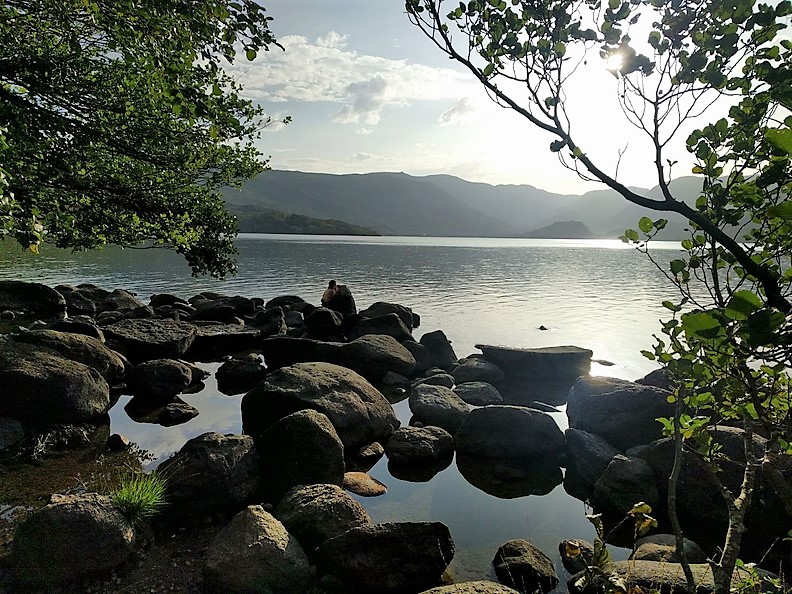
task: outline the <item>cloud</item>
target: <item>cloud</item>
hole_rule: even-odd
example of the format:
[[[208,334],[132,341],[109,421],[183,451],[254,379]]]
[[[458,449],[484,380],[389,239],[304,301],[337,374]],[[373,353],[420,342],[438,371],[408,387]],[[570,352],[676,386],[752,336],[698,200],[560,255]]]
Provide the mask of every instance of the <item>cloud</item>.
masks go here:
[[[438,124],[441,126],[460,124],[470,118],[471,113],[475,110],[471,100],[467,97],[463,97],[453,106],[441,114],[438,119]]]
[[[301,35],[288,35],[279,40],[286,50],[274,49],[261,53],[253,63],[238,63],[230,67],[228,72],[244,86],[246,96],[258,102],[329,102],[341,105],[332,117],[337,123],[376,125],[381,119],[384,110],[389,107],[405,107],[419,101],[458,99],[472,94],[475,84],[468,76],[454,70],[363,54],[347,48],[348,36],[332,31],[312,41]]]
[[[351,159],[354,161],[368,161],[379,158],[378,156],[370,153],[362,152],[357,152],[351,155]]]
[[[363,127],[365,128],[360,128],[355,130],[355,133],[361,135],[367,135],[372,134],[373,130]]]

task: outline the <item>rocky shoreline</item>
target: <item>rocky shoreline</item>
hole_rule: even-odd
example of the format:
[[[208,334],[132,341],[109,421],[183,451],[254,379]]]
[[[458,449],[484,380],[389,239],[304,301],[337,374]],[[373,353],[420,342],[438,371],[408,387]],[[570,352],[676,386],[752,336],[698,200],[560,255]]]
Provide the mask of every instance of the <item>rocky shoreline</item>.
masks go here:
[[[636,585],[673,584],[679,577],[673,547],[662,533],[670,528],[664,509],[673,450],[656,418],[673,415],[663,374],[651,374],[637,382],[589,376],[592,351],[571,346],[525,349],[477,344],[481,353],[459,358],[441,329],[415,337],[421,318],[406,305],[379,302],[359,311],[351,292],[343,286],[328,307],[317,307],[296,296],[278,296],[268,300],[205,292],[187,299],[167,294],[153,295],[147,304],[121,288],[110,291],[91,285],[49,287],[35,283],[0,280],[0,317],[6,332],[0,336],[0,469],[9,477],[20,464],[47,458],[60,449],[123,454],[128,446],[122,436],[110,436],[107,413],[123,393],[133,396],[124,409],[130,417],[169,426],[184,423],[199,413],[178,395],[199,390],[206,375],[194,362],[224,361],[215,374],[221,392],[241,395],[242,436],[207,433],[190,440],[156,471],[167,479],[167,508],[147,525],[133,526],[106,496],[93,492],[51,495],[49,503],[17,522],[12,544],[0,552],[0,588],[49,588],[88,583],[95,590],[122,591],[124,579],[173,534],[201,549],[188,578],[168,584],[183,591],[346,592],[548,592],[559,585],[551,558],[526,541],[509,541],[492,554],[498,581],[451,584],[446,570],[454,555],[453,536],[441,522],[373,523],[363,507],[346,491],[373,496],[383,487],[365,473],[384,455],[393,477],[425,482],[456,460],[460,472],[473,486],[502,499],[549,492],[558,485],[616,523],[638,502],[650,503],[659,522],[659,534],[636,546],[630,561],[607,566]],[[726,528],[728,517],[710,467],[690,449],[680,479],[679,513],[697,547],[694,560],[702,564]],[[784,508],[765,480],[751,512],[744,548],[747,558],[764,556],[768,568],[777,572],[786,552]],[[717,470],[728,489],[738,485],[740,429],[723,426],[713,436],[731,456]],[[586,571],[585,543],[575,538],[575,548],[560,544],[561,560],[573,576],[568,591],[595,591],[580,580]],[[392,404],[406,398],[413,416],[408,426],[400,426]],[[565,402],[569,428],[562,432],[549,413]]]

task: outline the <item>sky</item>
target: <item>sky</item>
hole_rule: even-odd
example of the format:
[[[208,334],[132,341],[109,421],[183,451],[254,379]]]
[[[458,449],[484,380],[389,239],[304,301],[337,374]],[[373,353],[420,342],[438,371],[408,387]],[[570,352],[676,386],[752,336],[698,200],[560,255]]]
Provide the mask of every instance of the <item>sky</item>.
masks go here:
[[[414,175],[449,174],[471,181],[495,184],[525,184],[560,193],[581,193],[604,186],[582,181],[575,173],[563,167],[548,146],[555,139],[517,114],[492,103],[472,75],[440,52],[407,18],[402,0],[269,0],[264,4],[272,20],[270,27],[286,51],[274,47],[251,62],[240,59],[231,72],[243,84],[247,96],[260,104],[275,121],[291,115],[291,124],[270,126],[257,144],[274,169],[329,173],[404,172]],[[615,100],[616,81],[596,54],[582,70],[568,97],[575,132],[585,152],[606,172],[616,174],[622,183],[649,188],[657,183],[651,167],[651,152],[635,129],[623,123],[624,117]],[[684,149],[668,156],[680,162],[673,171],[673,177],[690,174]],[[681,134],[679,146],[683,148],[686,134]]]

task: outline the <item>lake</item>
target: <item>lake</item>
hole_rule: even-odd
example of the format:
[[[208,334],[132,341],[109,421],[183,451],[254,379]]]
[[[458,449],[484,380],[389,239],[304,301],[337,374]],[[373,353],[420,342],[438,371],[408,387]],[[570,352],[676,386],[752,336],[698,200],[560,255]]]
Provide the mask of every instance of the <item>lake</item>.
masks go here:
[[[135,292],[144,303],[154,293],[168,292],[186,298],[204,290],[268,299],[279,295],[296,294],[317,305],[329,278],[349,287],[360,310],[379,300],[407,305],[421,316],[421,326],[413,332],[417,340],[424,333],[442,328],[460,357],[478,352],[475,343],[525,347],[574,345],[594,351],[592,373],[634,380],[656,368],[638,352],[652,346],[652,334],[660,331],[659,319],[668,317],[660,302],[675,297],[674,288],[646,257],[617,240],[554,240],[410,237],[345,237],[242,234],[237,241],[239,272],[227,281],[193,277],[181,258],[165,250],[109,248],[104,251],[74,254],[46,246],[37,257],[8,242],[0,242],[0,279],[17,279],[54,285],[90,282],[109,289],[122,288]],[[498,499],[468,484],[453,464],[426,483],[405,482],[389,475],[384,458],[369,473],[390,488],[385,496],[360,500],[375,521],[438,520],[449,526],[457,551],[451,568],[456,580],[494,577],[490,563],[498,547],[510,538],[528,539],[553,559],[562,581],[558,591],[565,591],[566,576],[557,553],[558,542],[566,538],[593,539],[594,531],[585,519],[586,507],[558,486],[549,495]],[[156,457],[154,465],[181,447],[186,440],[207,431],[241,433],[240,396],[223,396],[209,377],[205,391],[181,397],[201,412],[197,418],[171,429],[132,421],[122,410],[130,397],[122,397],[111,413],[111,430],[126,436]],[[658,242],[652,246],[658,261],[668,262],[679,248],[676,242]],[[402,424],[411,417],[405,401],[395,407]],[[562,429],[566,428],[566,416],[553,414]],[[220,364],[201,365],[213,372]]]

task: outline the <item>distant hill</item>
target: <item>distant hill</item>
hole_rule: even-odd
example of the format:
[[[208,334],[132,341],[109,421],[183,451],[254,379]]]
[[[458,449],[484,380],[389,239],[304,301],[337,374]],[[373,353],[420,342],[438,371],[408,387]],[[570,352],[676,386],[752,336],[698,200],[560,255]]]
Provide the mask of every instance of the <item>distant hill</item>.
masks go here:
[[[581,195],[554,194],[528,185],[494,185],[470,182],[448,175],[412,176],[402,173],[378,173],[341,175],[284,171],[266,171],[246,183],[241,190],[227,189],[223,193],[230,210],[253,216],[253,211],[275,211],[322,220],[332,220],[383,235],[519,237],[559,222],[576,221],[582,224],[579,233],[589,232],[596,237],[618,237],[628,228],[635,228],[641,216],[669,219],[669,225],[658,238],[675,239],[683,238],[687,221],[676,215],[648,210],[630,203],[610,189],[597,190]],[[671,190],[675,197],[693,205],[701,188],[701,178],[683,177],[672,181]],[[659,187],[648,189],[630,188],[644,197],[660,198]],[[244,225],[252,224],[252,217]]]
[[[240,232],[247,233],[278,233],[299,234],[350,235],[373,236],[378,234],[374,230],[333,219],[316,219],[302,215],[292,214],[281,211],[246,205],[237,205],[228,209],[236,216]]]
[[[586,225],[578,221],[563,221],[553,223],[549,225],[523,234],[524,237],[529,238],[554,239],[585,239],[594,238],[594,235]]]

